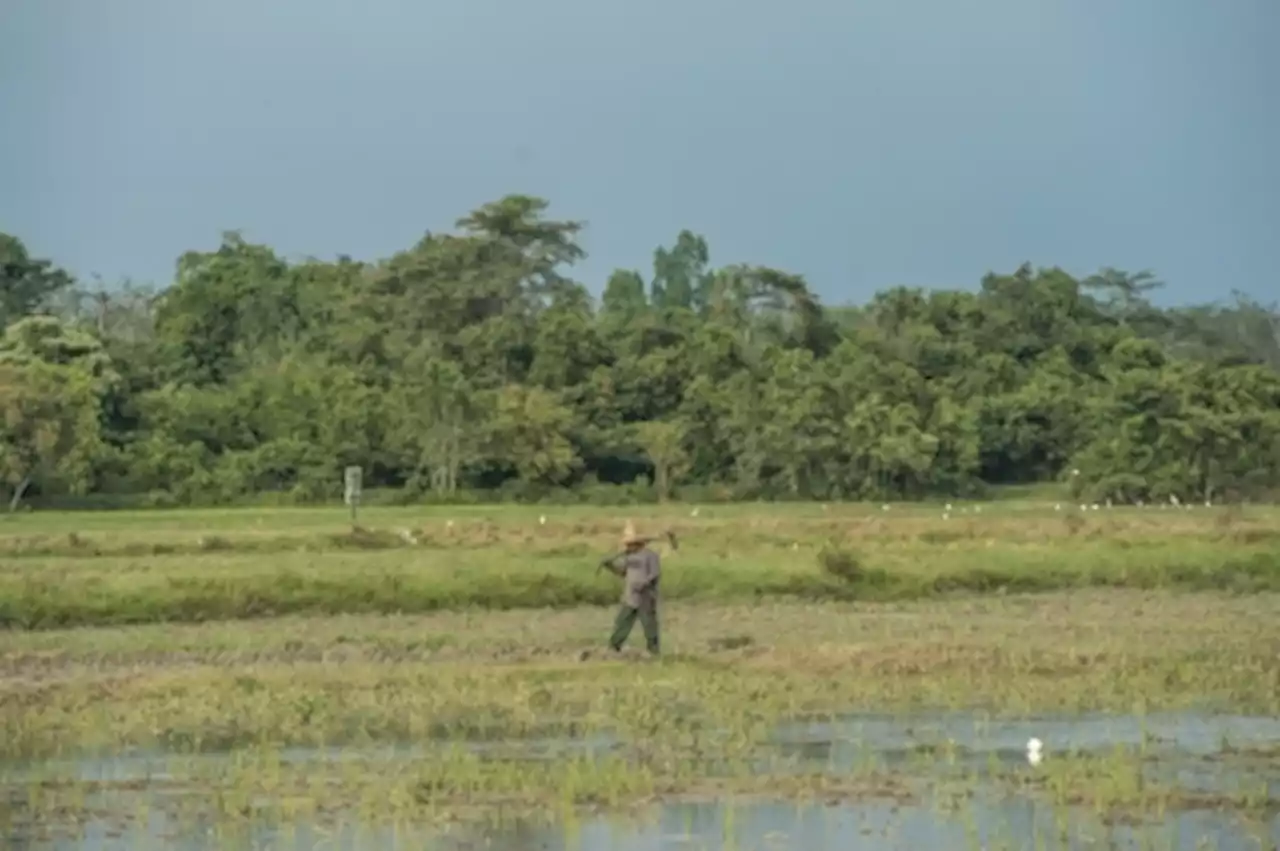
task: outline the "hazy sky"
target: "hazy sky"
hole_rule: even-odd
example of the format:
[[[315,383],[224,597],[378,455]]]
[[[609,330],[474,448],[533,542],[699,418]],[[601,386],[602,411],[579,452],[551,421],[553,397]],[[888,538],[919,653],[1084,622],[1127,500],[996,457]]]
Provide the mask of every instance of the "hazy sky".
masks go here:
[[[580,278],[597,292],[614,266],[649,268],[653,250],[687,227],[708,237],[713,263],[756,262],[799,272],[828,301],[861,300],[889,284],[972,287],[988,269],[1009,270],[1024,260],[1086,274],[1102,265],[1153,270],[1170,285],[1161,301],[1207,300],[1239,287],[1265,299],[1280,299],[1280,54],[1280,0],[539,0],[0,0],[0,227],[80,274],[166,283],[182,250],[216,248],[221,230],[236,228],[288,255],[383,257],[487,201],[515,191],[547,197],[554,215],[588,221]]]

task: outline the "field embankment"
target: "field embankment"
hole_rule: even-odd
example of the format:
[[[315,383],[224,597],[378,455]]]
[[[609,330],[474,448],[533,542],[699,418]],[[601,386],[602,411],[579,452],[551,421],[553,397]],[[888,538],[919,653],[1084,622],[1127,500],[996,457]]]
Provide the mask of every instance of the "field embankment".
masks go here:
[[[507,609],[613,604],[617,582],[594,571],[598,558],[614,550],[623,515],[611,510],[465,509],[383,509],[364,512],[358,530],[344,523],[342,511],[295,509],[26,515],[0,522],[0,625],[22,629],[261,618],[289,614],[419,613],[466,608]],[[1253,592],[1280,589],[1280,513],[1270,507],[1077,511],[1008,503],[952,507],[911,507],[784,505],[701,508],[636,509],[628,514],[647,530],[675,529],[681,548],[665,552],[664,599],[730,602],[766,598],[881,601],[920,599],[954,594],[1027,593],[1095,587]]]

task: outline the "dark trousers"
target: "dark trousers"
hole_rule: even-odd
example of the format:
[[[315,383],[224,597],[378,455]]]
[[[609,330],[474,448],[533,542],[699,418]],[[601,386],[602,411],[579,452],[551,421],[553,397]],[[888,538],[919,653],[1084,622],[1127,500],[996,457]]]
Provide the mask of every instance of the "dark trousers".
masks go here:
[[[656,599],[650,598],[642,601],[640,607],[621,606],[617,614],[614,628],[609,644],[615,651],[619,650],[626,641],[637,619],[640,621],[645,638],[648,652],[656,655],[659,651],[659,628]]]

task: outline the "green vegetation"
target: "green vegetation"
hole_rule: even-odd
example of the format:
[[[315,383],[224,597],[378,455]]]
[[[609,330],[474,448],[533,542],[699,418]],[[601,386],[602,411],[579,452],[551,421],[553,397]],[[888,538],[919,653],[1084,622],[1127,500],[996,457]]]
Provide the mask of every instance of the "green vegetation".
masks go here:
[[[193,824],[218,847],[314,847],[317,834],[358,824],[409,830],[529,820],[565,827],[598,813],[635,815],[678,801],[759,799],[968,812],[976,838],[980,789],[1046,800],[1057,817],[1085,810],[1108,824],[1158,820],[1192,809],[1231,815],[1262,836],[1278,824],[1274,744],[1235,744],[1195,756],[1147,741],[1066,753],[1049,734],[1043,766],[953,739],[1030,716],[1069,737],[1072,719],[1091,710],[1146,719],[1165,709],[1202,726],[1213,712],[1280,716],[1280,513],[1268,503],[1280,489],[1280,313],[1240,295],[1231,306],[1159,309],[1145,298],[1156,281],[1107,269],[1085,280],[1031,266],[985,277],[975,293],[889,289],[862,307],[822,306],[800,276],[760,266],[711,266],[706,242],[688,231],[654,254],[653,275],[616,271],[597,304],[570,274],[581,224],[548,218],[545,201],[512,195],[382,261],[287,261],[230,233],[215,251],[184,253],[167,288],[89,291],[11,236],[0,236],[0,478],[11,510],[0,518],[0,836],[23,843],[67,831],[115,837],[167,823],[158,847]],[[664,656],[602,653],[619,587],[593,567],[615,545],[625,516],[647,530],[675,530],[681,548],[664,552]],[[899,721],[907,759],[842,726],[851,711]],[[360,467],[366,488],[356,523],[337,505],[346,466]],[[942,711],[970,726],[943,736],[914,728]],[[839,732],[795,746],[781,737],[797,724]],[[1238,777],[1222,788],[1182,782],[1207,773]],[[262,840],[263,822],[306,835]],[[162,762],[129,775],[128,758]]]
[[[195,505],[268,499],[298,503],[332,501],[340,495],[342,467],[359,464],[369,486],[400,502],[546,501],[629,504],[674,496],[704,502],[738,499],[903,499],[980,494],[993,485],[1063,482],[1087,501],[1226,501],[1274,493],[1280,482],[1280,323],[1276,310],[1239,295],[1231,305],[1159,309],[1146,300],[1156,280],[1108,269],[1081,281],[1053,268],[987,275],[975,292],[890,289],[863,306],[823,306],[800,276],[760,266],[711,266],[706,241],[687,231],[655,253],[651,276],[620,270],[605,281],[599,301],[570,276],[582,223],[550,218],[545,200],[510,195],[458,220],[458,234],[431,234],[388,259],[286,262],[266,247],[227,233],[216,250],[182,255],[174,282],[155,293],[128,287],[90,292],[8,235],[0,239],[0,476],[15,505]]]
[[[112,753],[147,745],[187,754],[248,746],[352,746],[364,743],[502,741],[608,732],[635,747],[683,746],[685,755],[730,759],[754,750],[780,721],[826,717],[855,711],[978,710],[1009,718],[1036,712],[1215,710],[1274,716],[1280,708],[1280,667],[1274,653],[1280,627],[1266,615],[1277,597],[1202,597],[1153,592],[1115,591],[962,601],[873,604],[671,604],[666,611],[671,651],[657,664],[611,660],[604,654],[581,661],[582,651],[601,648],[610,626],[609,612],[589,609],[403,617],[285,618],[259,622],[16,634],[6,638],[2,670],[13,698],[4,704],[4,757]]]
[[[437,826],[527,820],[568,824],[593,812],[640,814],[656,803],[719,798],[745,806],[754,798],[862,805],[877,801],[951,811],[980,806],[979,790],[992,784],[1114,821],[1157,819],[1186,808],[1213,809],[1265,824],[1279,803],[1264,780],[1200,792],[1145,772],[1163,758],[1154,746],[1073,755],[1054,747],[1042,768],[984,762],[922,728],[907,762],[885,760],[878,742],[845,732],[852,754],[805,756],[780,746],[774,734],[785,721],[836,722],[849,712],[898,713],[909,736],[914,717],[943,709],[969,714],[970,734],[1039,712],[1058,719],[1094,709],[1144,715],[1176,710],[1280,714],[1277,595],[1189,595],[1112,589],[1040,596],[890,603],[672,604],[665,609],[671,650],[660,662],[645,663],[639,650],[621,660],[581,656],[602,644],[609,613],[588,609],[376,617],[279,618],[253,622],[14,633],[3,638],[0,784],[21,807],[3,812],[11,827],[34,820],[72,832],[103,816],[102,794],[121,796],[108,817],[121,830],[160,811],[175,823],[215,824],[227,848],[254,823],[311,824],[331,830],[350,823]],[[140,752],[168,755],[145,778],[79,779],[53,761],[22,770],[14,760]],[[1201,768],[1226,775],[1232,765],[1274,765],[1274,754],[1224,744]]]
[[[463,608],[502,609],[614,604],[619,593],[614,580],[591,569],[599,556],[615,549],[622,520],[600,509],[451,510],[367,509],[361,528],[344,527],[342,510],[282,509],[253,511],[32,515],[0,524],[0,624],[23,629],[257,618],[294,614],[419,613]],[[1280,592],[1280,515],[1272,508],[1061,510],[1018,503],[968,504],[946,508],[795,505],[766,513],[744,505],[691,508],[641,509],[631,512],[644,526],[677,530],[683,546],[667,555],[664,599],[727,602],[758,599],[898,601],[958,594],[1038,592],[1095,587]]]

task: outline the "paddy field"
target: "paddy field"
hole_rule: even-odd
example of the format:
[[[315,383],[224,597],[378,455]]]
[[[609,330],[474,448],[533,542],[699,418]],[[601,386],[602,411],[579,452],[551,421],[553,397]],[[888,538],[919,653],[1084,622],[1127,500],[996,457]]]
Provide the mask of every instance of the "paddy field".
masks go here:
[[[1280,847],[1280,512],[1266,506],[1090,510],[1036,501],[917,506],[775,504],[617,509],[509,507],[365,509],[355,529],[341,508],[22,514],[0,519],[0,839],[22,849],[578,848],[588,851],[665,848],[1065,848],[1252,849]],[[618,595],[617,580],[595,572],[628,518],[647,532],[675,531],[679,549],[661,542],[663,657],[646,659],[638,631],[622,658],[603,651]],[[1043,740],[1043,760],[1027,757],[1029,739]]]

